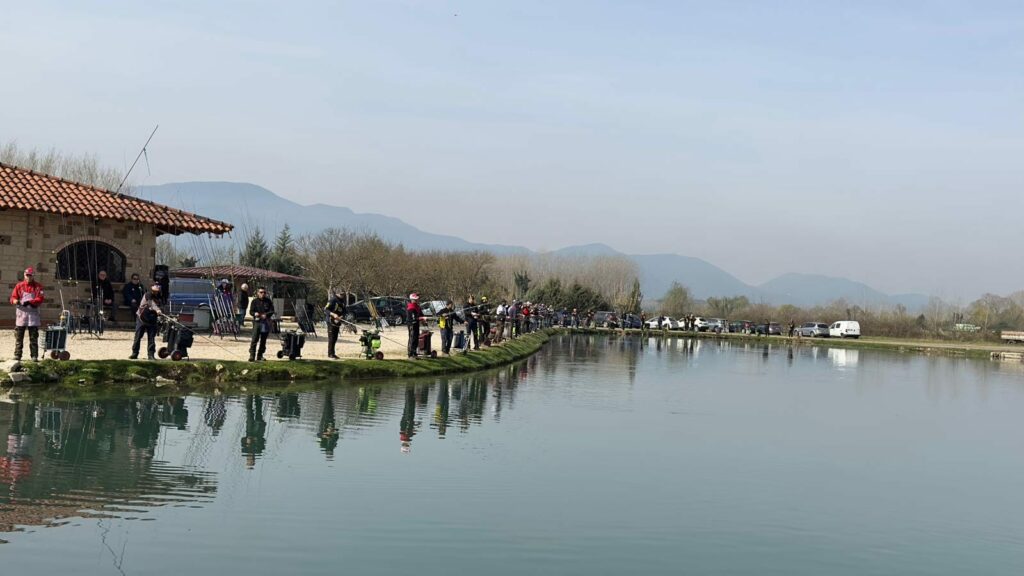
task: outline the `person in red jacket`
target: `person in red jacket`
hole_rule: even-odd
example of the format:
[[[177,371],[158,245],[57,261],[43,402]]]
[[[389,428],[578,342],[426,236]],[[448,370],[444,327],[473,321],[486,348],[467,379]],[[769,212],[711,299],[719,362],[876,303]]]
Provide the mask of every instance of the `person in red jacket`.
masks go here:
[[[24,280],[15,285],[10,300],[11,304],[16,306],[16,341],[14,355],[16,361],[22,359],[24,336],[27,329],[29,333],[30,345],[30,352],[33,361],[38,361],[39,356],[38,339],[39,328],[41,321],[39,307],[44,301],[44,293],[42,285],[34,280],[34,269],[30,267],[24,271]]]
[[[423,311],[418,303],[419,297],[418,293],[412,293],[409,297],[409,301],[406,311],[406,319],[409,331],[408,350],[408,358],[417,358],[417,353],[420,330],[420,324],[423,318]]]

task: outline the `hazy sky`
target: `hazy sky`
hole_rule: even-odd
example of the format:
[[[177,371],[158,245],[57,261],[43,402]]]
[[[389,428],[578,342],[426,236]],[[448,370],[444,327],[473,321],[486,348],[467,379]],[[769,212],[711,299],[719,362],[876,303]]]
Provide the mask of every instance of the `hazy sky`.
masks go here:
[[[852,277],[890,292],[921,291],[951,298],[1024,289],[1020,252],[1024,233],[1024,3],[1006,2],[887,1],[721,2],[487,1],[218,2],[2,0],[0,24],[0,140],[76,153],[91,152],[118,168],[130,162],[155,123],[162,126],[150,148],[150,173],[139,171],[137,185],[187,180],[225,180],[254,182],[301,203],[324,202],[396,216],[428,231],[540,249],[600,241],[630,253],[674,252],[703,258],[754,284],[788,271]]]

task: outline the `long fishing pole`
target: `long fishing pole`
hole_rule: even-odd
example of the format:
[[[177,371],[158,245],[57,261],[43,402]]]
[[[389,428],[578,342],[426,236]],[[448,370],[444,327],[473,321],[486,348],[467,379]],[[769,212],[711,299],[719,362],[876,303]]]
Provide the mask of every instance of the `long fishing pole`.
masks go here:
[[[159,127],[157,124],[141,149],[135,160],[119,184],[115,192],[116,195],[120,195],[120,191],[141,157],[146,154],[146,150],[149,144]],[[147,165],[148,163],[148,155],[147,157]]]

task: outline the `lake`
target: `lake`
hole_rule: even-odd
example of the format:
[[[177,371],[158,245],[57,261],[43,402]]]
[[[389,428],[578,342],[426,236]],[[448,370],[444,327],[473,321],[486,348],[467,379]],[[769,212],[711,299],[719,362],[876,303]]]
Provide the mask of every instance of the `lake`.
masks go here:
[[[680,339],[661,342],[634,337],[556,336],[540,353],[521,363],[485,373],[426,380],[327,385],[301,392],[225,397],[116,398],[86,402],[14,400],[0,405],[0,433],[7,439],[0,468],[0,554],[4,574],[547,574],[988,574],[1024,574],[1024,374],[1023,365],[883,352]]]

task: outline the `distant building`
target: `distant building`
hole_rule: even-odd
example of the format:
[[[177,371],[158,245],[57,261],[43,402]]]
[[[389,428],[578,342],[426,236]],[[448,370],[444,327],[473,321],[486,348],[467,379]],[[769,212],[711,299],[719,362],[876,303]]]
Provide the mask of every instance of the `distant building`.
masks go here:
[[[91,286],[99,270],[105,270],[117,292],[133,273],[138,273],[145,283],[151,279],[155,261],[156,239],[163,234],[179,235],[183,233],[221,235],[232,231],[232,225],[155,203],[0,163],[0,280],[9,292],[20,279],[25,268],[31,266],[36,269],[36,279],[46,287],[48,301],[43,310],[44,321],[54,322],[60,314],[62,296],[67,308],[73,302],[91,299]],[[0,315],[0,326],[12,326],[14,316],[13,312]]]

